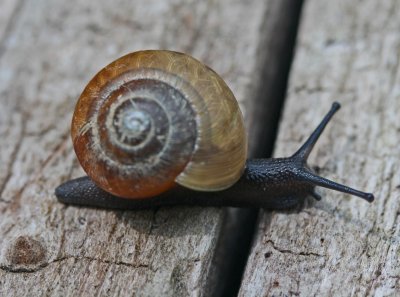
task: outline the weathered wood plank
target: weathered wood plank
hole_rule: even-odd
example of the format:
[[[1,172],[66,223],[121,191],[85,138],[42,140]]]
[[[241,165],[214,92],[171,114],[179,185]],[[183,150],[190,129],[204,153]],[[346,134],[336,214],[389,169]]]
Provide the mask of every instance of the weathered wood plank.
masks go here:
[[[261,82],[260,77],[270,79],[278,67],[266,75],[261,75],[263,65],[267,65],[262,54],[269,51],[264,45],[274,46],[275,55],[281,49],[271,42],[272,35],[265,36],[265,25],[281,24],[289,1],[210,1],[206,2],[177,0],[163,1],[93,1],[21,1],[16,14],[12,15],[7,30],[12,42],[5,42],[0,60],[0,134],[2,140],[0,144],[0,295],[34,296],[45,295],[71,296],[114,295],[169,296],[204,295],[210,287],[209,276],[224,216],[224,210],[215,208],[174,208],[133,212],[109,211],[70,207],[58,204],[52,191],[60,182],[83,174],[76,161],[69,137],[69,125],[76,99],[86,83],[101,67],[125,53],[146,48],[164,48],[188,52],[210,65],[225,79],[237,96],[245,112],[254,109],[254,95]],[[258,122],[256,117],[246,116],[247,124],[253,126]],[[267,34],[277,34],[282,38],[284,26]],[[268,23],[264,18],[268,14]]]
[[[247,266],[239,296],[397,296],[400,290],[400,267],[398,257],[400,249],[400,203],[400,149],[400,2],[395,0],[376,1],[372,0],[362,1],[351,0],[329,1],[309,0],[304,8],[294,64],[290,79],[288,95],[275,152],[276,156],[289,155],[302,143],[328,109],[333,100],[341,101],[343,106],[321,139],[317,148],[311,157],[310,164],[317,166],[323,176],[373,192],[377,200],[372,204],[368,204],[360,199],[326,190],[319,190],[323,197],[321,202],[308,201],[302,209],[286,212],[262,212],[254,245]]]
[[[0,43],[1,43],[5,42],[4,38],[5,39],[7,35],[8,31],[12,26],[12,21],[18,19],[17,14],[18,14],[21,1],[8,0],[4,0],[1,2],[0,17]]]

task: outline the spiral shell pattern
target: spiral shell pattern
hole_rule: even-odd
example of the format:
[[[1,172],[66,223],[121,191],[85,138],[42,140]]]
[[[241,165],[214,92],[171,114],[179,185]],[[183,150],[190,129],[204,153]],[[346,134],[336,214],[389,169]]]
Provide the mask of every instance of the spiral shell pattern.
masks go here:
[[[244,168],[246,157],[247,142],[242,115],[233,94],[219,76],[208,67],[191,57],[177,52],[148,50],[132,53],[120,58],[104,68],[91,80],[81,95],[74,113],[71,131],[75,151],[83,168],[95,183],[105,190],[117,196],[128,198],[145,198],[154,196],[167,190],[177,183],[192,189],[206,191],[215,191],[227,188],[238,180]]]

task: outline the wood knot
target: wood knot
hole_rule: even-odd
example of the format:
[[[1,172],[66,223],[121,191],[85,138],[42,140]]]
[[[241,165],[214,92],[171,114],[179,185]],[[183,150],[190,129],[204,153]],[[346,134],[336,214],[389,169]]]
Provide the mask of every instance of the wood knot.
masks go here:
[[[20,236],[14,240],[9,246],[7,255],[7,259],[11,265],[21,266],[30,265],[34,265],[40,263],[42,263],[46,256],[46,250],[43,246],[41,242],[32,238],[29,236]]]
[[[272,252],[266,252],[264,255],[265,259],[268,259],[270,256],[271,258]]]

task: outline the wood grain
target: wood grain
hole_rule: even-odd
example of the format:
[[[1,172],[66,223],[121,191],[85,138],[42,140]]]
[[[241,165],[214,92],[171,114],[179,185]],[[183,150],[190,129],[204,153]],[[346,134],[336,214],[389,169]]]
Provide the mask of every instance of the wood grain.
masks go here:
[[[208,294],[224,276],[220,274],[221,268],[212,266],[224,219],[225,210],[216,208],[185,208],[179,207],[135,212],[109,211],[63,206],[56,201],[53,191],[60,182],[83,174],[74,155],[69,135],[72,112],[78,96],[91,77],[102,67],[123,54],[142,49],[168,49],[186,52],[214,68],[226,81],[236,95],[244,111],[248,125],[256,125],[258,118],[250,115],[249,111],[256,109],[254,95],[260,87],[261,79],[272,79],[279,67],[272,55],[268,75],[261,74],[269,63],[265,59],[267,53],[281,54],[280,42],[274,43],[272,33],[282,40],[287,28],[278,24],[286,24],[285,15],[290,1],[186,1],[180,0],[158,1],[52,1],[48,0],[28,1],[3,1],[0,37],[0,94],[1,98],[0,119],[0,165],[0,295],[15,296],[131,296],[199,296]],[[276,29],[265,32],[266,25]],[[269,125],[264,118],[261,125]],[[224,259],[217,261],[224,267]]]
[[[318,168],[321,175],[374,193],[377,199],[371,205],[360,199],[323,189],[318,189],[324,198],[319,202],[309,200],[303,207],[292,211],[276,212],[262,212],[256,237],[243,279],[239,296],[397,296],[400,290],[400,268],[398,256],[400,249],[400,149],[400,2],[393,0],[376,1],[372,0],[362,1],[351,0],[329,1],[309,0],[306,4],[303,11],[294,64],[291,74],[287,99],[275,151],[275,156],[286,156],[295,151],[317,124],[334,100],[340,101],[343,106],[322,137],[309,162]]]

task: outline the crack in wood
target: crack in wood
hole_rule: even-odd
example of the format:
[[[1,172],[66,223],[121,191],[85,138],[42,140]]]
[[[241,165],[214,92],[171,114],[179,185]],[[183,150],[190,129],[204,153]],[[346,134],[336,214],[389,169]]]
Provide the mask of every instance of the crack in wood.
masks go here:
[[[78,261],[85,261],[96,262],[102,264],[110,265],[121,266],[137,269],[143,268],[150,269],[155,272],[157,270],[152,270],[150,266],[146,264],[134,264],[121,261],[115,262],[110,260],[106,260],[93,257],[83,256],[62,256],[64,257],[57,258],[49,262],[40,264],[40,265],[31,268],[29,267],[15,267],[8,265],[0,265],[0,269],[6,272],[15,273],[32,273],[37,272],[49,266],[50,265],[60,263],[71,260]]]
[[[269,243],[272,247],[275,250],[283,254],[289,254],[297,256],[304,256],[308,257],[309,256],[325,258],[325,255],[320,254],[313,252],[303,252],[305,251],[299,252],[295,252],[289,249],[284,249],[277,246],[275,244],[272,240],[267,240],[266,243]]]

